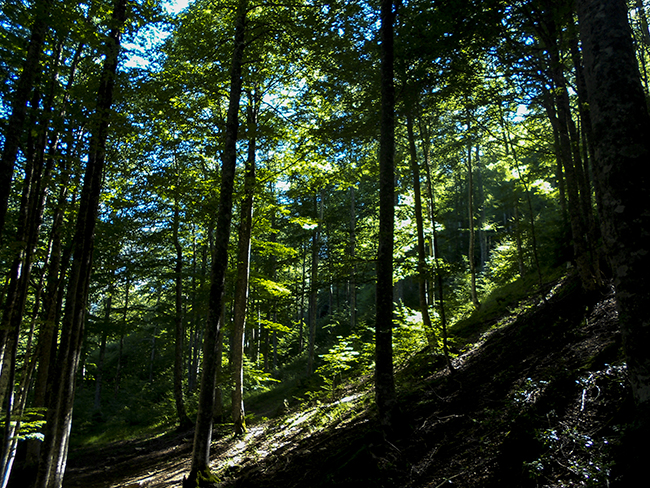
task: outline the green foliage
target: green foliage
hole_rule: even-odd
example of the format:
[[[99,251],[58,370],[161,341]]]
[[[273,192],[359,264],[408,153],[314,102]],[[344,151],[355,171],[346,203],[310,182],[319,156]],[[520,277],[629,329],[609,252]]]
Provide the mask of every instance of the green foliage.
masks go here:
[[[337,337],[338,341],[328,352],[320,356],[325,363],[315,370],[323,379],[325,384],[324,388],[329,392],[333,392],[337,385],[343,378],[343,373],[351,369],[359,360],[360,352],[355,349],[353,344],[359,341],[359,337],[354,334],[349,337],[345,338],[341,336]]]
[[[403,362],[428,345],[430,341],[428,334],[434,333],[431,331],[427,332],[423,327],[421,312],[413,310],[401,304],[395,309],[395,326],[393,329],[393,344],[394,358],[395,362]],[[432,319],[435,320],[435,314],[432,314]]]
[[[490,251],[490,258],[485,267],[486,271],[482,275],[482,290],[484,294],[487,294],[497,287],[501,287],[515,280],[519,277],[517,248],[515,242],[511,239],[504,239]]]
[[[279,382],[280,381],[273,377],[271,373],[259,369],[246,357],[244,357],[244,389],[247,391],[269,390],[271,384]]]
[[[20,422],[19,432],[14,436],[20,440],[34,440],[43,441],[44,437],[43,431],[46,422],[45,420],[46,408],[27,408],[19,418],[12,418],[12,425]],[[0,423],[5,426],[5,417],[1,417]]]

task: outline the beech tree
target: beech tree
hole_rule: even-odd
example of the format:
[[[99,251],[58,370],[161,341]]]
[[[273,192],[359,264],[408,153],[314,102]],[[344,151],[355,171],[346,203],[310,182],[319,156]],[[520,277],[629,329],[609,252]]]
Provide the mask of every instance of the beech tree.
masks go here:
[[[593,123],[595,154],[594,167],[602,204],[600,208],[602,233],[613,272],[619,318],[632,390],[637,410],[637,435],[628,434],[630,461],[627,466],[626,481],[631,483],[645,472],[643,462],[650,451],[643,440],[650,430],[650,359],[647,353],[650,343],[650,317],[646,304],[650,296],[650,254],[648,247],[650,220],[646,198],[650,183],[646,169],[650,155],[650,122],[627,18],[626,2],[615,0],[579,0],[577,4],[584,55],[585,70],[591,119]]]
[[[233,193],[237,153],[237,143],[239,119],[239,106],[242,88],[242,63],[244,54],[248,5],[247,0],[239,0],[236,11],[234,44],[232,58],[229,102],[222,159],[221,183],[217,219],[217,235],[212,263],[208,318],[206,325],[206,334],[204,342],[203,363],[199,401],[195,430],[191,469],[189,475],[184,481],[184,486],[196,486],[200,480],[211,480],[209,462],[215,400],[215,387],[217,372],[217,364],[221,359],[217,357],[218,337],[223,319],[225,280],[228,263],[228,247],[232,217]]]
[[[392,0],[382,0],[381,5],[381,126],[379,164],[380,211],[379,224],[379,246],[377,254],[377,299],[375,334],[376,361],[375,376],[376,401],[379,412],[379,423],[388,433],[391,429],[393,422],[395,395],[393,371],[392,337],[393,317],[393,285],[394,185],[394,110],[395,102],[393,72],[393,58],[394,48],[393,31],[394,13]]]

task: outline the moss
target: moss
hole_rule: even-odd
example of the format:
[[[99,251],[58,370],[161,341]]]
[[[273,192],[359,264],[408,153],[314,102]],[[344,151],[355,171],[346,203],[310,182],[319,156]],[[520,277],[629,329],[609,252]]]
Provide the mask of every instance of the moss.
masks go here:
[[[220,482],[219,478],[210,471],[209,467],[204,469],[196,472],[192,471],[189,476],[183,480],[183,488],[208,488],[215,485]]]

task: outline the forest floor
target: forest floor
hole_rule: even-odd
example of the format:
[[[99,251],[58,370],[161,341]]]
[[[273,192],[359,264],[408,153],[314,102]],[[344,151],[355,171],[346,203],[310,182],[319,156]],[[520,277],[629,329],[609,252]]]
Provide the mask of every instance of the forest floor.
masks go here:
[[[455,372],[450,376],[439,354],[423,351],[397,371],[398,413],[393,432],[386,438],[377,428],[369,379],[359,382],[366,387],[337,391],[330,401],[309,401],[251,425],[245,437],[233,438],[226,427],[216,427],[211,456],[220,487],[323,487],[327,486],[382,487],[447,487],[608,486],[617,476],[616,454],[625,423],[629,421],[631,407],[613,296],[586,298],[575,281],[566,279],[547,288],[545,297],[537,295],[516,303],[503,304],[508,312],[466,331],[467,343],[453,360]],[[156,487],[181,486],[183,475],[189,471],[193,432],[169,432],[155,437],[72,451],[63,488]]]

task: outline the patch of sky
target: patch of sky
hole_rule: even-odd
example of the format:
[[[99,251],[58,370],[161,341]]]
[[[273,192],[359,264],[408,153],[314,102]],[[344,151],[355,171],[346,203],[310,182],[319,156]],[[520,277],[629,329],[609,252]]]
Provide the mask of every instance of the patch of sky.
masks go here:
[[[127,69],[153,69],[152,62],[155,58],[152,54],[159,52],[161,46],[171,33],[170,30],[171,26],[166,23],[158,23],[148,25],[140,29],[133,38],[123,43],[126,54],[126,61],[123,66]],[[168,15],[175,16],[188,7],[190,0],[167,0],[162,3],[163,8]]]
[[[526,116],[528,112],[528,108],[527,106],[523,104],[519,104],[515,113],[514,118],[513,120],[516,122],[520,122],[525,119]]]

